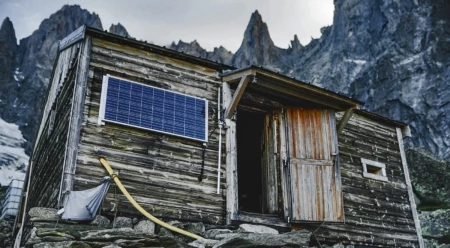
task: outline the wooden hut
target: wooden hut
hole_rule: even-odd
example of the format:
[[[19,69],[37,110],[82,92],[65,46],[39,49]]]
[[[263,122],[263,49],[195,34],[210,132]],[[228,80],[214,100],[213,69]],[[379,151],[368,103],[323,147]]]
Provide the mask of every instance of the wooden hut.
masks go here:
[[[82,27],[61,41],[50,83],[48,94],[27,176],[26,190],[28,197],[23,203],[24,212],[35,206],[59,208],[65,193],[94,187],[107,173],[97,159],[103,155],[109,162],[131,194],[146,209],[159,218],[224,225],[232,225],[245,222],[273,226],[284,230],[306,228],[314,231],[313,241],[323,243],[341,243],[367,247],[380,246],[423,247],[421,235],[403,147],[403,137],[409,134],[407,125],[359,109],[361,102],[259,67],[252,66],[238,69],[157,46],[86,27]],[[133,216],[139,214],[112,185],[102,205],[102,212]],[[25,214],[20,223],[27,223],[29,218]],[[30,233],[24,224],[23,237]]]

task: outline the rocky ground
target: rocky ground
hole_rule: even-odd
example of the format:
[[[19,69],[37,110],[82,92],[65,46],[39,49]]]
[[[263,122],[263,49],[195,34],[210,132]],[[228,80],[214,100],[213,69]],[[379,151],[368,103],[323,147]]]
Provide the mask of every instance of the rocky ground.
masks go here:
[[[68,221],[58,221],[58,216],[55,209],[33,208],[29,213],[34,226],[30,237],[27,241],[25,247],[43,248],[70,247],[86,248],[91,247],[203,247],[309,247],[310,232],[305,230],[296,231],[279,234],[278,230],[263,226],[243,224],[237,229],[229,229],[217,226],[210,226],[199,223],[182,223],[177,221],[167,222],[170,224],[201,236],[206,239],[197,240],[171,232],[167,229],[157,226],[149,220],[140,220],[123,217],[118,217],[112,222],[104,216],[98,216],[91,222],[82,224]]]
[[[439,159],[429,152],[422,149],[408,149],[406,153],[414,191],[418,207],[422,233],[427,247],[450,248],[450,183],[450,163]]]

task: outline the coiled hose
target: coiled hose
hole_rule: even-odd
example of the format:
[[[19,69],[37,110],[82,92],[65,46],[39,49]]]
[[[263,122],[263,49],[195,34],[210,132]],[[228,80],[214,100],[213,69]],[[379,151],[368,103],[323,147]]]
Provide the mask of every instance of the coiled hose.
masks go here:
[[[111,177],[122,192],[131,204],[140,212],[149,219],[155,223],[161,226],[170,230],[189,237],[196,239],[203,239],[203,237],[176,227],[166,223],[153,216],[140,206],[128,192],[121,182],[118,177],[113,171],[111,167],[104,157],[100,157],[99,159],[101,163],[105,168],[108,172],[110,177]]]

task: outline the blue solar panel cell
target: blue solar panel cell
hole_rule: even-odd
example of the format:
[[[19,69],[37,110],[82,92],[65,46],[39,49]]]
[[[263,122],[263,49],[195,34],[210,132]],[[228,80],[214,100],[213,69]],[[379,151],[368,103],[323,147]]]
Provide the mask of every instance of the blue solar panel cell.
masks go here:
[[[207,104],[206,100],[188,96],[181,94],[116,78],[112,77],[108,77],[107,84],[106,99],[103,106],[104,110],[104,114],[103,119],[152,130],[205,141],[206,139]]]

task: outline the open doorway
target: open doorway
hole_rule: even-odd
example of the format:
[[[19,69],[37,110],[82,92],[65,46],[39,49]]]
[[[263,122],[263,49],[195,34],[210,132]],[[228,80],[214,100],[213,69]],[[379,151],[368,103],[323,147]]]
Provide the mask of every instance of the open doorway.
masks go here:
[[[237,116],[238,118],[236,129],[237,135],[237,152],[238,186],[239,208],[240,211],[259,213],[263,213],[263,169],[262,163],[264,147],[263,141],[264,139],[264,122],[266,114],[262,113],[238,110]]]

